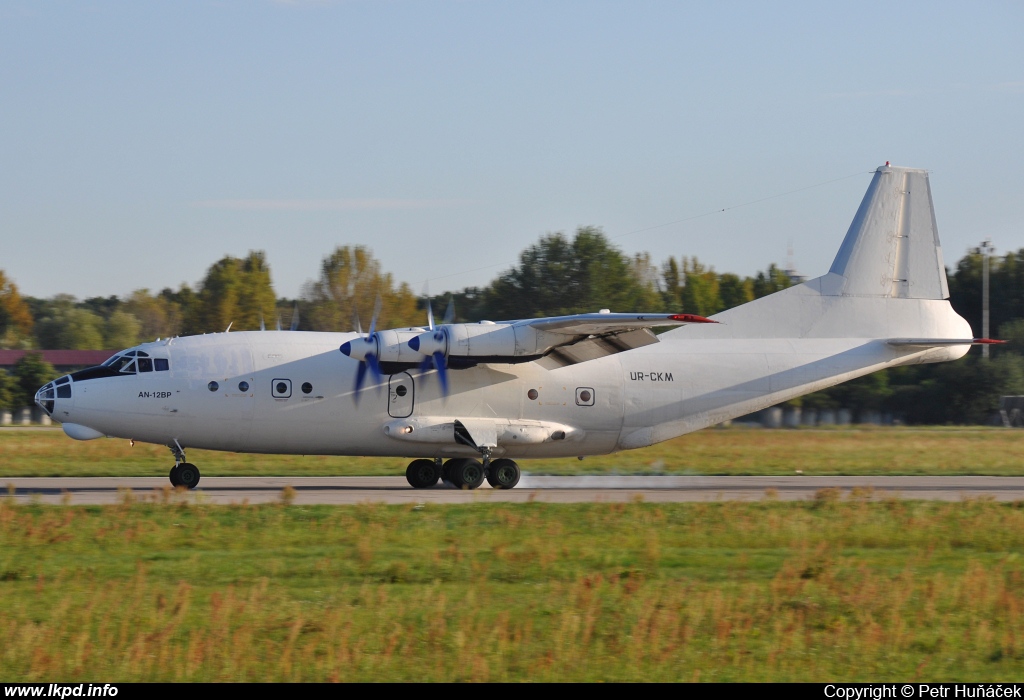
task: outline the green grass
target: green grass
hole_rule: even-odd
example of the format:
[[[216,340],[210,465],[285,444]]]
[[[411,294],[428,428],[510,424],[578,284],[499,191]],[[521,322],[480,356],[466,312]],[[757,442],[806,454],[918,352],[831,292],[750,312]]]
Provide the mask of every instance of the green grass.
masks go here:
[[[793,474],[798,470],[811,475],[1024,475],[1024,430],[996,428],[863,428],[818,430],[708,429],[641,450],[587,458],[583,462],[573,459],[522,460],[523,469],[534,474],[689,474],[777,475]],[[9,428],[0,430],[0,477],[27,476],[165,476],[173,462],[167,448],[111,439],[77,442],[66,437],[60,430],[30,431]],[[307,456],[249,455],[189,449],[188,456],[208,476],[276,475],[285,476],[364,475],[403,475],[407,461],[400,458],[362,458]]]
[[[660,681],[865,681],[889,678],[936,681],[1003,681],[1020,676],[1024,659],[1024,504],[840,500],[825,491],[815,501],[799,503],[595,504],[482,504],[406,507],[199,506],[174,503],[62,508],[0,502],[0,676],[6,681],[299,680]]]

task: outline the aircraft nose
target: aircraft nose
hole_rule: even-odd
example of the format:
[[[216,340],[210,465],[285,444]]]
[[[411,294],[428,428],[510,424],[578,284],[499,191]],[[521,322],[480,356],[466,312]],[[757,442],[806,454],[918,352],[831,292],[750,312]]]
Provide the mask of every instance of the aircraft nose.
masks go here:
[[[43,386],[36,392],[35,399],[35,403],[49,415],[52,415],[54,407],[55,391],[54,385],[52,382]]]
[[[64,408],[69,410],[72,396],[71,383],[71,379],[68,374],[56,380],[45,385],[36,392],[35,399],[36,404],[45,411],[48,415],[53,416],[55,409],[55,401],[59,400],[63,401]]]

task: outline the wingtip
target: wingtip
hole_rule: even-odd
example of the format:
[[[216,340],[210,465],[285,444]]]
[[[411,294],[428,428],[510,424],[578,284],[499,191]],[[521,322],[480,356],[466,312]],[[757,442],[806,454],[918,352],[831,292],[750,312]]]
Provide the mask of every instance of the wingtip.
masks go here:
[[[719,322],[705,317],[694,314],[674,314],[669,316],[669,320],[685,323],[719,323]]]

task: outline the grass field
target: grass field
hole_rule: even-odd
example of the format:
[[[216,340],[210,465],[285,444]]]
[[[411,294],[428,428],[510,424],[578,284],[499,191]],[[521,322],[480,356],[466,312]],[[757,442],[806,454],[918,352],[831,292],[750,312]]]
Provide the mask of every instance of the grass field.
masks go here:
[[[770,430],[736,427],[725,429],[708,429],[644,449],[584,459],[522,460],[523,470],[536,474],[672,474],[793,475],[797,470],[814,475],[872,475],[877,474],[932,475],[1024,475],[1024,430],[993,428],[860,428],[821,430]],[[166,448],[138,443],[132,448],[126,440],[103,439],[86,442],[72,441],[59,430],[0,429],[0,478],[7,476],[165,476],[174,462]],[[189,449],[188,456],[208,476],[276,475],[283,476],[363,475],[402,475],[408,460],[389,458],[249,455]]]
[[[429,505],[414,507],[192,506],[173,502],[90,508],[0,504],[0,675],[5,681],[264,680],[459,680],[840,681],[893,679],[1007,681],[1019,678],[1024,665],[1024,505],[973,501],[954,503],[842,500],[825,491],[814,501],[799,503]]]

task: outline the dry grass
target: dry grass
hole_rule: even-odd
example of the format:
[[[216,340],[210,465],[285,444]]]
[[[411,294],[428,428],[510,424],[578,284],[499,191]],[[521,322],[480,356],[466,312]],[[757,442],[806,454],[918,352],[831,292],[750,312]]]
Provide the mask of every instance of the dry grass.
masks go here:
[[[523,468],[534,474],[661,474],[794,474],[797,470],[814,475],[904,474],[909,475],[1024,475],[1020,454],[1024,454],[1024,430],[993,428],[867,428],[816,430],[770,430],[739,428],[705,430],[641,450],[584,459],[523,460]],[[132,448],[126,440],[72,441],[59,431],[0,430],[0,476],[165,476],[173,462],[166,448],[138,443]],[[360,458],[282,455],[255,455],[189,450],[189,457],[208,476],[255,475],[308,476],[331,475],[403,475],[406,462],[400,458]]]
[[[756,680],[795,681],[904,679],[1002,681],[1019,675],[1024,655],[1024,514],[1023,504],[882,502],[824,494],[808,503],[623,504],[300,507],[294,505],[219,507],[126,503],[114,507],[82,508],[0,505],[0,671],[6,680],[479,680]]]

